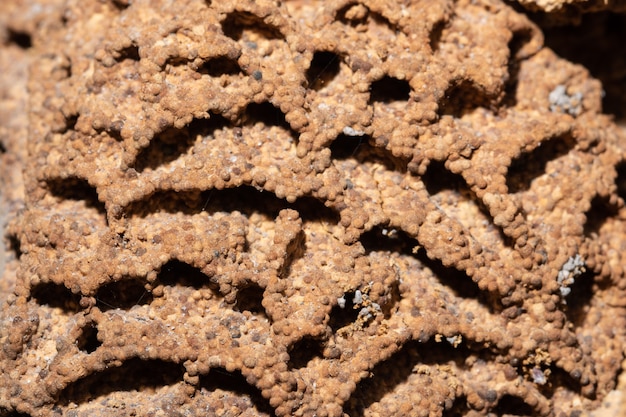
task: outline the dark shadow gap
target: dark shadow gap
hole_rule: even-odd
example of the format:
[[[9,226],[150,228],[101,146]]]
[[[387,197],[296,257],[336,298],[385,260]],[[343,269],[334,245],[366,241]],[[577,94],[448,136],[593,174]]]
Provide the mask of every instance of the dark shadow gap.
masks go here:
[[[181,261],[174,259],[162,265],[158,274],[156,283],[172,287],[177,286],[181,286],[190,287],[196,289],[209,288],[219,297],[219,285],[199,269]]]
[[[306,77],[308,88],[317,91],[319,91],[330,84],[336,77],[339,74],[341,58],[335,53],[331,51],[316,51],[313,56],[311,63],[306,73]]]
[[[231,75],[244,74],[241,68],[236,60],[226,56],[218,56],[210,59],[203,63],[197,71],[201,74],[208,75],[212,77],[218,77],[222,75]]]
[[[63,285],[56,284],[52,282],[35,284],[30,290],[30,298],[41,305],[47,305],[52,308],[59,308],[66,314],[75,314],[81,311],[80,303],[81,295],[72,293],[70,290]]]
[[[146,289],[143,281],[137,278],[127,277],[118,281],[111,282],[103,285],[97,290],[96,297],[96,305],[101,311],[105,311],[113,309],[118,309],[127,310],[137,305],[149,305],[153,300],[153,296],[151,292]]]
[[[391,152],[384,148],[386,142],[385,138],[378,137],[376,140],[367,135],[359,136],[350,136],[343,134],[339,134],[330,145],[332,159],[341,160],[354,159],[361,163],[371,162],[379,164],[389,171],[395,171],[403,173],[407,171],[408,164],[407,161],[393,155]]]
[[[289,349],[289,357],[288,366],[290,370],[305,368],[309,362],[315,358],[319,358],[323,357],[323,353],[324,347],[322,341],[309,337],[304,337],[292,345]]]
[[[32,46],[32,38],[30,34],[26,32],[8,29],[8,43],[13,44],[24,50],[30,49]]]
[[[439,49],[444,29],[446,28],[448,24],[447,20],[442,19],[434,23],[430,31],[429,36],[429,45],[431,50],[434,55]]]
[[[248,311],[253,314],[267,318],[268,318],[267,314],[262,304],[264,289],[255,283],[251,283],[245,287],[237,290],[236,299],[236,303],[233,310],[241,312]]]
[[[454,296],[466,299],[472,299],[477,301],[487,308],[493,314],[502,311],[503,307],[500,294],[495,293],[489,293],[485,291],[481,291],[477,283],[470,278],[465,271],[457,270],[456,268],[444,266],[440,260],[436,259],[430,259],[423,248],[420,248],[414,256],[421,264],[430,269],[439,282],[447,288]]]
[[[352,27],[358,30],[368,23],[371,24],[385,27],[393,33],[394,33],[400,30],[397,26],[393,24],[384,16],[377,12],[373,12],[365,5],[358,2],[352,2],[343,7],[336,12],[336,19],[344,24]]]
[[[303,230],[300,230],[292,240],[288,242],[285,250],[286,254],[285,258],[279,268],[277,272],[279,277],[284,278],[288,277],[291,272],[291,267],[296,260],[301,259],[304,255],[306,248],[306,236]]]
[[[209,119],[195,119],[185,127],[181,128],[168,127],[162,132],[157,135],[150,141],[149,145],[140,151],[135,160],[134,167],[137,171],[142,172],[147,169],[155,170],[161,166],[172,162],[179,158],[189,151],[193,146],[198,136],[205,137],[210,137],[214,131],[229,125],[229,123],[223,116],[219,115],[211,114]]]
[[[73,403],[80,404],[118,392],[125,392],[136,391],[140,393],[153,393],[159,388],[177,383],[183,380],[185,370],[183,365],[161,360],[142,360],[138,358],[132,358],[124,362],[120,367],[110,368],[92,374],[77,380],[71,383],[61,391],[58,402],[64,406]]]
[[[571,373],[569,373],[554,365],[550,367],[550,374],[548,378],[551,384],[547,384],[541,387],[542,394],[544,394],[548,400],[552,398],[558,387],[562,387],[566,390],[576,394],[582,396],[582,386],[579,380],[582,376],[581,372],[576,370]],[[595,400],[595,393],[589,399]]]
[[[464,395],[456,398],[452,401],[447,399],[444,407],[444,411],[441,417],[465,417],[470,409],[467,403],[467,399]],[[447,402],[450,401],[450,403]]]
[[[506,246],[512,248],[515,244],[514,240],[508,236],[504,234],[503,230],[495,224],[489,210],[485,205],[468,186],[464,178],[459,174],[452,173],[445,167],[445,163],[441,161],[433,161],[429,164],[425,173],[421,178],[430,196],[436,199],[437,194],[445,190],[454,192],[454,198],[458,201],[469,202],[475,205],[486,219],[489,219],[490,224],[484,227],[492,227],[497,231],[501,241]]]
[[[603,284],[596,281],[596,275],[592,270],[587,270],[580,275],[574,278],[574,283],[566,287],[572,291],[564,297],[567,304],[565,309],[565,313],[569,321],[577,328],[583,324],[587,316],[588,310],[590,306],[593,295],[597,293],[596,285],[601,286]]]
[[[214,189],[206,191],[194,190],[176,192],[171,190],[165,191],[159,191],[144,199],[131,203],[126,209],[127,215],[145,217],[149,214],[158,212],[181,213],[191,215],[204,211],[209,213],[238,211],[248,216],[254,213],[264,214],[270,219],[276,218],[280,210],[290,208],[296,210],[304,221],[322,221],[336,225],[339,221],[339,214],[332,209],[325,206],[321,201],[311,197],[300,197],[293,203],[280,199],[273,193],[257,189],[251,186],[240,186],[220,190]]]
[[[229,372],[222,368],[212,368],[207,375],[200,376],[199,389],[211,392],[218,390],[228,391],[234,395],[248,399],[258,413],[265,413],[271,416],[275,416],[274,410],[267,399],[263,397],[260,390],[256,387],[248,382],[243,376],[240,371]]]
[[[525,152],[511,162],[507,172],[506,181],[509,193],[516,193],[530,190],[533,180],[546,173],[546,167],[549,162],[565,155],[571,151],[575,145],[575,141],[569,133],[564,135],[550,138],[543,142],[530,152]]]
[[[336,334],[338,330],[356,322],[359,313],[359,309],[355,307],[354,303],[355,291],[349,291],[342,295],[342,301],[333,307],[329,316],[329,322],[328,324],[331,329],[333,334]]]
[[[403,255],[412,256],[412,249],[416,246],[417,242],[400,229],[389,228],[382,226],[377,226],[362,234],[359,239],[367,254],[374,252],[386,252],[395,253]]]
[[[78,115],[76,114],[74,115],[69,115],[65,117],[65,126],[63,130],[64,132],[73,131],[75,130],[75,127],[78,119]]]
[[[375,102],[388,103],[403,101],[408,102],[410,95],[411,89],[408,81],[388,76],[383,77],[383,78],[372,83],[370,87],[370,104]]]
[[[355,156],[359,150],[361,146],[369,146],[370,136],[366,135],[358,136],[349,136],[342,133],[334,139],[330,145],[331,155],[332,159],[344,160]]]
[[[617,177],[615,181],[618,196],[622,198],[626,203],[626,159],[617,164],[615,168],[617,173]]]
[[[507,107],[514,107],[517,103],[517,92],[519,77],[519,73],[524,57],[521,53],[524,47],[532,41],[532,34],[531,29],[522,29],[524,30],[514,31],[511,39],[508,44],[509,53],[508,70],[509,75],[504,88],[505,94],[501,103]]]
[[[276,26],[266,23],[263,19],[251,13],[243,11],[234,11],[226,15],[228,16],[221,22],[223,33],[227,36],[236,41],[242,40],[244,30],[253,31],[260,37],[271,40],[274,39],[284,39],[284,36]]]
[[[626,58],[626,15],[617,13],[605,12],[583,14],[578,25],[544,26],[545,45],[555,51],[557,55],[575,63],[583,65],[591,74],[595,78],[602,82],[604,94],[603,101],[603,112],[614,114],[617,119],[625,120],[626,114]],[[536,20],[541,21],[541,16],[531,16]]]
[[[7,153],[7,149],[3,142],[1,140],[0,143],[0,154],[4,154]]]
[[[19,260],[23,254],[21,250],[21,245],[20,241],[16,235],[12,234],[8,236],[9,249],[14,255],[16,260]]]
[[[471,113],[480,107],[489,109],[493,109],[497,103],[495,97],[491,97],[484,89],[467,80],[457,80],[451,84],[445,92],[443,97],[439,103],[439,109],[438,113],[441,115],[449,115],[456,118],[461,118],[463,115]]]
[[[357,2],[352,2],[343,7],[336,12],[336,19],[340,21],[344,24],[354,27],[364,24],[367,22],[370,12],[369,8],[362,4]]]
[[[586,221],[584,225],[584,232],[585,236],[590,237],[597,235],[602,227],[608,219],[618,215],[618,208],[613,205],[611,205],[608,197],[601,197],[596,195],[592,200],[590,209],[586,212]]]
[[[517,416],[535,416],[535,410],[527,403],[520,397],[507,394],[504,394],[500,399],[494,409],[495,414],[500,416],[504,415]]]
[[[51,178],[46,180],[46,184],[49,191],[54,197],[64,200],[84,201],[85,207],[94,209],[103,216],[106,216],[106,212],[105,205],[99,199],[96,189],[89,184],[85,179],[71,176],[67,178]]]
[[[291,130],[290,126],[285,119],[285,114],[279,109],[275,107],[269,102],[263,102],[261,103],[250,103],[246,108],[241,119],[243,125],[254,125],[261,122],[265,127],[276,126],[281,127],[292,134],[292,137],[297,138],[297,134]]]
[[[373,404],[381,401],[386,395],[392,395],[399,385],[407,382],[413,373],[416,365],[422,365],[435,367],[446,365],[451,361],[464,368],[465,358],[470,354],[469,350],[461,345],[455,348],[446,341],[438,343],[432,340],[422,343],[413,340],[407,343],[387,360],[380,362],[372,369],[370,376],[361,380],[350,398],[344,405],[344,412],[349,415],[360,416]],[[442,412],[446,404],[442,404]]]
[[[118,51],[114,52],[114,58],[117,62],[121,62],[125,60],[135,61],[136,62],[140,61],[139,48],[135,45],[131,45]]]
[[[99,347],[102,345],[102,342],[97,339],[98,331],[96,323],[89,323],[83,328],[81,333],[77,340],[77,345],[80,350],[89,354],[94,352]]]

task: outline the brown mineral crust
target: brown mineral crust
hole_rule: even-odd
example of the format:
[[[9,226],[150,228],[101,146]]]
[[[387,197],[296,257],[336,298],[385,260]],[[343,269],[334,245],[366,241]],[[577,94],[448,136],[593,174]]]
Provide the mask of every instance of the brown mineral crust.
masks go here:
[[[358,415],[573,415],[596,408],[616,387],[624,352],[624,157],[624,135],[601,111],[602,87],[583,67],[567,62],[543,45],[543,34],[530,20],[500,1],[418,1],[406,3],[367,1],[229,2],[135,1],[49,3],[49,14],[15,20],[15,27],[31,36],[36,59],[30,66],[28,106],[28,154],[23,156],[26,206],[9,228],[21,251],[15,288],[0,312],[0,410],[38,416],[56,413],[75,416],[135,414],[325,416]]]

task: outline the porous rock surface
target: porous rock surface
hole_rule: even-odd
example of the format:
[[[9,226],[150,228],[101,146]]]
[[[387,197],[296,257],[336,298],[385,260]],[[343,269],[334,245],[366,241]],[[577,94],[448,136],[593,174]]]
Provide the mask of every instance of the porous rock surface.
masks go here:
[[[18,42],[27,33],[32,44],[28,83],[28,138],[24,166],[23,198],[17,176],[14,217],[9,227],[17,273],[0,311],[0,411],[22,416],[210,415],[425,416],[489,415],[580,416],[614,395],[624,351],[626,194],[625,137],[601,111],[601,86],[582,67],[569,63],[544,47],[540,29],[501,1],[428,0],[400,3],[377,1],[113,1],[31,2],[9,11],[3,24]],[[20,95],[0,104],[20,110]],[[17,121],[12,134],[19,134],[25,123]]]

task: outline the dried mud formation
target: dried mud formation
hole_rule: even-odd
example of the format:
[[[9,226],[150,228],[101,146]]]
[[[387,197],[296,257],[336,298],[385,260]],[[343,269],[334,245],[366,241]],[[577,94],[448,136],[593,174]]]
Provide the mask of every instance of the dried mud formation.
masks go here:
[[[379,1],[259,2],[254,1],[75,1],[20,14],[34,51],[29,76],[27,155],[23,156],[25,202],[8,227],[18,271],[0,312],[0,415],[17,416],[217,415],[310,416],[477,416],[482,415],[575,416],[598,407],[615,388],[621,371],[625,338],[626,152],[624,135],[601,110],[602,87],[583,67],[565,61],[543,46],[542,32],[522,14],[498,1],[426,0],[403,4]]]

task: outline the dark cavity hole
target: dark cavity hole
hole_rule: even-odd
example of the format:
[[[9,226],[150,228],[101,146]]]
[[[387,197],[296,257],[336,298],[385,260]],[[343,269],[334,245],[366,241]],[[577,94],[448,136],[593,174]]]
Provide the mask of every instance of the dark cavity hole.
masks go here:
[[[91,353],[95,351],[98,347],[102,345],[102,342],[99,341],[97,337],[98,333],[97,327],[94,323],[90,323],[85,327],[82,330],[81,334],[77,340],[77,345],[80,350],[87,353]]]
[[[617,177],[615,181],[617,189],[617,194],[626,202],[626,160],[620,162],[616,167]]]
[[[157,279],[159,283],[169,286],[174,286],[178,285],[190,287],[195,289],[210,288],[215,291],[219,295],[217,283],[211,281],[209,276],[205,274],[199,269],[181,261],[177,260],[171,260],[163,265],[162,265]]]
[[[579,25],[573,25],[549,27],[544,27],[545,45],[553,50],[560,56],[568,60],[582,65],[589,70],[593,77],[600,80],[605,94],[603,98],[603,112],[614,114],[617,119],[623,120],[626,116],[626,74],[624,70],[626,63],[626,15],[622,14],[606,12],[583,14]]]
[[[244,311],[248,311],[254,314],[267,317],[265,310],[262,304],[264,289],[256,284],[249,284],[247,287],[239,289],[236,296],[236,303],[235,310],[242,312]]]
[[[84,377],[68,385],[61,393],[59,397],[59,402],[64,405],[71,403],[80,404],[121,391],[128,392],[132,391],[153,393],[157,389],[164,386],[172,385],[183,380],[185,370],[182,365],[160,360],[142,360],[135,357],[126,361],[120,367],[107,369]]]
[[[335,77],[339,74],[340,68],[340,57],[336,54],[330,51],[316,51],[313,56],[310,66],[306,73],[306,77],[309,88],[318,91],[330,84]]]
[[[460,190],[467,187],[466,183],[462,176],[451,172],[445,168],[444,162],[440,161],[434,161],[434,160],[429,163],[426,173],[421,178],[430,196],[433,196],[444,190]]]
[[[222,75],[233,75],[242,74],[242,71],[237,61],[226,56],[220,56],[207,60],[198,70],[199,73],[211,76],[212,77],[218,77]]]
[[[137,279],[126,278],[119,281],[111,282],[100,287],[96,294],[96,305],[102,311],[106,311],[112,309],[120,309],[127,310],[137,305],[146,305],[151,303],[153,299],[152,293],[147,290],[142,282]]]
[[[104,203],[99,201],[96,189],[89,184],[86,180],[76,177],[70,177],[66,178],[47,179],[47,187],[51,194],[56,197],[65,200],[84,201],[85,207],[94,209],[104,216],[106,212]]]
[[[444,20],[438,20],[432,27],[429,36],[429,44],[432,52],[434,53],[439,50],[440,43],[442,38],[443,32],[447,25],[447,22]]]
[[[357,152],[362,144],[368,144],[370,137],[366,135],[360,136],[349,136],[341,133],[330,145],[331,155],[333,159],[338,159],[343,160],[354,156]]]
[[[530,416],[535,415],[533,408],[528,404],[521,398],[516,396],[505,394],[500,399],[497,405],[494,410],[497,415],[525,416]]]
[[[366,22],[370,12],[368,8],[364,5],[359,3],[350,3],[337,11],[337,19],[343,23],[353,26],[353,27],[362,24]]]
[[[65,126],[64,128],[65,132],[71,131],[75,130],[75,127],[78,119],[78,115],[71,115],[66,117],[65,122]]]
[[[282,39],[283,36],[278,28],[263,21],[263,19],[248,12],[235,11],[228,14],[222,23],[223,33],[227,36],[236,41],[242,40],[241,39],[245,30],[253,31],[260,36],[267,39]]]
[[[595,196],[591,202],[591,206],[586,215],[586,222],[584,226],[584,230],[585,236],[590,237],[598,234],[602,226],[607,220],[609,218],[616,216],[618,212],[618,208],[611,204],[608,197]]]
[[[117,62],[121,62],[125,60],[136,61],[140,61],[139,49],[136,45],[131,45],[116,52],[114,57]]]
[[[23,253],[21,250],[21,244],[17,236],[12,234],[8,235],[8,239],[9,247],[10,251],[14,254],[15,259],[19,260],[21,257]]]
[[[26,32],[13,30],[9,29],[8,32],[8,41],[22,49],[30,49],[32,46],[32,39],[31,35]]]
[[[385,396],[392,395],[394,390],[410,378],[416,365],[421,364],[434,367],[447,364],[451,360],[462,366],[468,353],[462,346],[454,348],[446,341],[438,343],[433,340],[422,342],[410,341],[388,359],[377,364],[372,370],[369,377],[362,379],[358,384],[351,397],[344,405],[344,412],[348,415],[362,415],[373,404],[382,400]],[[452,400],[447,407],[452,407]],[[446,403],[441,406],[446,407]]]
[[[493,107],[494,101],[485,91],[471,82],[463,79],[462,81],[454,83],[447,89],[442,100],[439,104],[439,114],[444,115],[450,115],[454,117],[459,118],[466,114],[470,113],[480,107],[489,108]]]
[[[429,194],[433,197],[444,190],[453,191],[457,200],[471,202],[477,206],[480,211],[486,218],[490,220],[490,225],[486,227],[492,227],[497,230],[503,244],[510,247],[514,247],[514,241],[508,236],[506,236],[501,228],[495,225],[492,217],[488,209],[483,203],[468,186],[463,177],[459,174],[453,173],[446,169],[444,162],[440,161],[431,161],[426,172],[421,178]]]
[[[181,129],[170,127],[152,139],[147,147],[142,150],[135,159],[134,167],[137,171],[142,172],[148,168],[154,170],[161,166],[172,162],[188,151],[193,146],[194,140],[191,135],[187,126]]]
[[[306,367],[308,363],[316,357],[323,357],[323,346],[321,342],[310,337],[305,337],[291,345],[289,352],[290,358],[288,362],[289,369],[300,369]]]
[[[525,29],[514,32],[512,37],[508,44],[508,46],[510,53],[508,67],[509,76],[505,86],[505,95],[503,100],[503,104],[509,107],[514,107],[517,103],[517,90],[519,77],[518,76],[521,64],[527,55],[524,51],[524,47],[528,45],[532,40],[532,33],[530,29]]]
[[[258,413],[265,413],[271,416],[275,416],[274,410],[271,406],[268,400],[263,397],[259,389],[247,381],[239,371],[229,372],[222,368],[212,368],[207,375],[202,375],[200,378],[199,388],[211,392],[218,390],[228,391],[237,396],[247,398]]]
[[[291,272],[291,267],[297,259],[301,259],[304,255],[306,247],[305,244],[306,236],[303,230],[300,230],[294,238],[287,244],[286,251],[286,257],[283,262],[278,271],[278,276],[282,278],[288,277]]]
[[[267,127],[272,126],[278,126],[283,128],[288,131],[292,129],[286,121],[285,116],[280,109],[278,109],[268,102],[264,102],[262,103],[251,103],[247,106],[243,116],[243,123],[253,125],[257,123],[261,123]]]
[[[447,287],[451,293],[458,297],[476,300],[485,306],[492,312],[501,312],[503,308],[500,295],[496,293],[489,293],[485,291],[481,291],[477,283],[470,278],[465,271],[455,269],[457,268],[444,266],[440,260],[436,259],[430,259],[423,248],[420,248],[414,256],[425,266],[431,270],[440,283]]]
[[[81,295],[72,293],[70,290],[63,285],[56,284],[52,282],[35,284],[31,289],[31,298],[41,305],[47,305],[52,308],[58,308],[67,314],[73,314],[77,313],[81,310],[80,303]]]
[[[399,229],[377,226],[361,235],[359,240],[367,253],[376,252],[389,252],[407,255],[412,255],[412,247],[416,246],[416,242],[412,239],[403,231]]]
[[[543,142],[532,151],[523,153],[510,164],[506,180],[509,193],[515,193],[529,190],[533,180],[545,173],[548,162],[565,155],[575,146],[575,142],[570,134],[551,138]]]
[[[467,415],[469,411],[469,407],[467,403],[467,398],[464,396],[459,396],[452,401],[451,399],[446,400],[444,407],[445,408],[442,417],[463,417]]]
[[[370,89],[370,102],[378,102],[389,103],[397,101],[408,101],[410,97],[410,92],[411,90],[409,84],[406,80],[400,80],[393,77],[386,76],[381,79],[372,83]]]
[[[5,154],[7,152],[7,148],[6,147],[2,141],[0,141],[0,154]]]
[[[357,320],[359,312],[359,308],[355,308],[353,300],[355,295],[355,291],[351,291],[342,295],[345,302],[343,308],[338,304],[334,306],[330,314],[329,326],[334,334],[340,329],[349,325]]]
[[[577,327],[582,326],[587,315],[593,295],[598,292],[594,289],[596,275],[592,270],[587,270],[573,280],[575,282],[567,287],[572,291],[564,298],[567,303],[565,310],[566,315],[571,322]],[[602,282],[597,284],[602,286]]]

